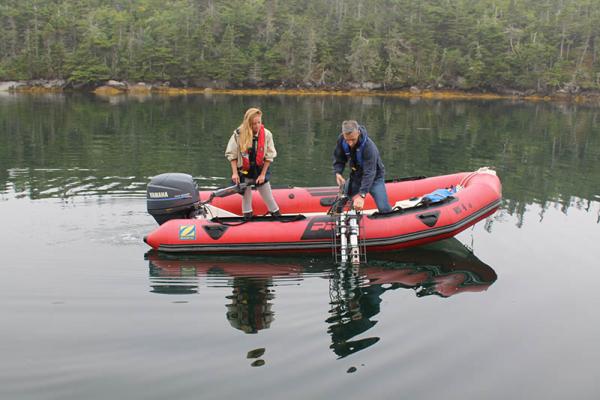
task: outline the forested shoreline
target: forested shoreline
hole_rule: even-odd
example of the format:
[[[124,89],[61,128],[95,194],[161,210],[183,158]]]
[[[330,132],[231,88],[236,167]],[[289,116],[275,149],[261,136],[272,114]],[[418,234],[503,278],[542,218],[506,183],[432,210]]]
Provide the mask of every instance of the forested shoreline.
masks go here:
[[[600,90],[600,9],[597,0],[566,1],[562,0],[317,0],[311,1],[271,0],[4,0],[0,6],[0,81],[58,80],[66,88],[95,87],[111,79],[129,82],[156,82],[171,87],[349,89],[390,91],[410,88],[528,94],[577,93]]]

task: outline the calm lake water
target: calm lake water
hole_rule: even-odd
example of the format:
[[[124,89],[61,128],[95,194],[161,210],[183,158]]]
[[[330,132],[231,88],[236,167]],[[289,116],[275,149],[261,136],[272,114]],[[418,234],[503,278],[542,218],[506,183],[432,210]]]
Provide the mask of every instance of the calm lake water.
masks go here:
[[[222,399],[245,398],[282,399],[435,399],[596,399],[600,397],[599,245],[600,241],[600,109],[578,105],[492,101],[419,101],[376,97],[206,96],[161,98],[0,95],[0,208],[2,255],[0,355],[0,399]],[[222,152],[230,135],[250,105],[263,108],[265,125],[273,131],[279,155],[273,165],[273,185],[332,185],[331,152],[342,119],[354,118],[364,123],[381,152],[389,176],[437,175],[494,166],[503,182],[504,203],[496,214],[453,239],[430,246],[372,257],[366,265],[354,269],[336,267],[329,257],[174,257],[148,251],[141,238],[157,226],[145,209],[145,187],[151,176],[164,172],[188,172],[204,187],[226,187],[231,172]]]

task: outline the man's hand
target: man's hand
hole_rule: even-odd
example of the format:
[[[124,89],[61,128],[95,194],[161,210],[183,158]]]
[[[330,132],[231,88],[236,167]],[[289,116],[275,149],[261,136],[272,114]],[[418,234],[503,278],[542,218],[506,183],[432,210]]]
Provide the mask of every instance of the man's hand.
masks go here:
[[[362,211],[363,210],[364,204],[365,199],[359,195],[358,195],[354,197],[353,201],[353,205],[354,209],[358,211]]]
[[[234,173],[233,173],[231,178],[234,184],[236,184],[236,185],[240,183],[240,179],[238,173],[236,172]]]
[[[340,186],[344,185],[346,181],[342,175],[338,173],[336,173],[336,181],[338,186]]]
[[[260,185],[264,183],[266,178],[266,176],[262,174],[258,176],[255,182],[257,184],[255,185]]]

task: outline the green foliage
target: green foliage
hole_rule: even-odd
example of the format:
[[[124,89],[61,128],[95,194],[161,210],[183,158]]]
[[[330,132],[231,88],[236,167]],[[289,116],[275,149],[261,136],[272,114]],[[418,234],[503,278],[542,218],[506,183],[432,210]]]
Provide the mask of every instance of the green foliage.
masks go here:
[[[352,77],[355,82],[363,83],[376,76],[378,67],[381,63],[378,53],[378,47],[376,41],[372,39],[371,40],[358,36],[353,41],[351,47],[351,52],[348,58],[350,65],[350,70]]]
[[[291,0],[138,0],[107,2],[96,0],[6,0],[0,6],[0,78],[8,79],[63,78],[82,83],[97,82],[108,78],[134,80],[164,80],[182,84],[220,80],[232,85],[263,84],[272,85],[329,85],[372,82],[391,88],[413,85],[473,89],[519,88],[546,91],[568,86],[600,90],[600,9],[593,0],[562,1],[510,0],[358,0],[354,1],[334,0],[295,1]]]

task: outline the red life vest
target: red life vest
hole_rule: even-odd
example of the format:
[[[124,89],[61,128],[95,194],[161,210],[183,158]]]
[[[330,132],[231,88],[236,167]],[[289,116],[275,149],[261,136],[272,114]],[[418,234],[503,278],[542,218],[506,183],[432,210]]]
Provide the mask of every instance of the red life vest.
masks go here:
[[[262,167],[264,163],[265,151],[265,132],[264,125],[261,124],[258,134],[258,140],[256,149],[256,153],[255,162],[258,167]],[[245,150],[247,151],[241,152],[242,158],[242,171],[247,172],[250,170],[250,159],[248,149]]]

